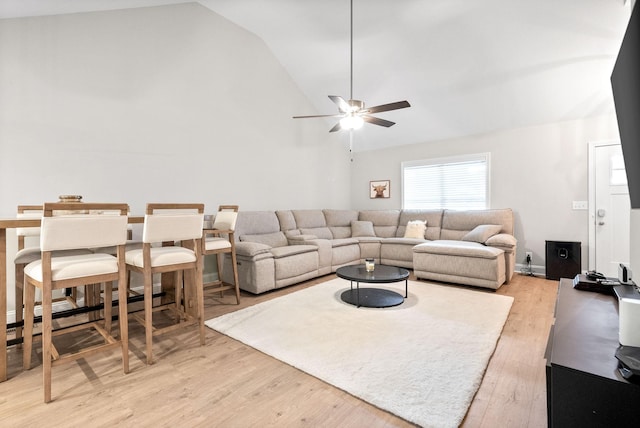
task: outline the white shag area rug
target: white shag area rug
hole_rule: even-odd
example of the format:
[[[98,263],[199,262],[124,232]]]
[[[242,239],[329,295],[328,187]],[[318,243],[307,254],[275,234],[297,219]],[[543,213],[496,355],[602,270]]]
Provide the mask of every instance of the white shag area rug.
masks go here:
[[[415,281],[409,281],[409,296],[402,305],[386,309],[358,308],[340,301],[340,294],[349,287],[349,282],[341,278],[330,281],[206,321],[207,326],[244,343],[406,420],[425,427],[457,427],[461,423],[478,388],[510,310],[514,298],[485,292]],[[404,295],[404,282],[392,284],[380,284],[381,288],[394,289]]]

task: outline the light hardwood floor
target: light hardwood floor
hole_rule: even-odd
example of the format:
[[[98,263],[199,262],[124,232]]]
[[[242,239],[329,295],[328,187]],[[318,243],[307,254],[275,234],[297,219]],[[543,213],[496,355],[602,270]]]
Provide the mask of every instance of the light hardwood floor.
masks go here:
[[[8,350],[10,380],[0,384],[0,426],[122,426],[267,427],[325,426],[330,427],[407,427],[411,424],[300,371],[207,328],[207,344],[200,348],[196,329],[171,333],[154,340],[155,365],[147,366],[144,362],[144,333],[136,323],[130,322],[131,373],[123,375],[118,352],[95,356],[89,360],[53,368],[53,402],[45,405],[42,400],[42,370],[38,344],[33,369],[21,372],[21,352],[13,347]],[[482,382],[463,423],[463,427],[546,427],[545,363],[543,357],[557,293],[558,282],[516,274],[510,284],[501,287],[496,293],[514,296],[515,302]],[[223,298],[207,295],[205,314],[210,318],[332,279],[336,275],[329,275],[306,283],[258,296],[243,293],[240,307],[235,305],[231,291]],[[457,362],[451,361],[451,370],[455,370]]]

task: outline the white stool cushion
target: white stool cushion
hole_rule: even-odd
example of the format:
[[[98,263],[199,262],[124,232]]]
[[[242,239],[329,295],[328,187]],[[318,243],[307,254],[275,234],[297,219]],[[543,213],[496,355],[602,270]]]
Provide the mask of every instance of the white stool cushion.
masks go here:
[[[14,264],[27,264],[40,259],[41,257],[41,251],[39,247],[30,247],[18,251],[14,259]],[[90,254],[93,252],[88,249],[79,249],[75,250],[61,250],[52,252],[52,257],[68,256],[73,255],[77,255]]]
[[[155,247],[150,249],[151,263],[152,267],[176,264],[196,262],[196,257],[193,251],[183,247],[170,247]],[[139,267],[144,267],[143,256],[143,249],[135,249],[126,252],[125,256],[125,260],[127,264]]]
[[[118,267],[117,258],[107,254],[87,254],[80,255],[56,257],[52,257],[51,263],[52,271],[52,280],[54,281],[82,277],[114,273],[118,271]],[[38,281],[42,281],[42,261],[38,260],[28,264],[25,268],[25,274]]]
[[[207,238],[205,242],[205,251],[211,251],[223,249],[227,248],[231,248],[231,244],[228,239],[220,238]]]
[[[39,247],[28,247],[18,251],[14,259],[14,264],[27,264],[37,260],[41,258],[41,251]]]

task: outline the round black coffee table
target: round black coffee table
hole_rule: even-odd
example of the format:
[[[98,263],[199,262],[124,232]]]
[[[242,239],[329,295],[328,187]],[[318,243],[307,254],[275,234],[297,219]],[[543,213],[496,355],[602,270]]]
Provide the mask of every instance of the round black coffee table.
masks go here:
[[[390,307],[400,305],[408,295],[408,282],[409,272],[407,269],[391,266],[377,264],[372,272],[367,272],[364,265],[353,265],[341,267],[336,270],[336,275],[351,282],[350,290],[344,291],[341,295],[341,299],[345,302],[360,307],[360,306],[377,308]],[[405,280],[405,296],[391,290],[375,288],[359,288],[359,282],[373,284],[400,282]],[[353,282],[356,282],[356,289],[353,288]]]

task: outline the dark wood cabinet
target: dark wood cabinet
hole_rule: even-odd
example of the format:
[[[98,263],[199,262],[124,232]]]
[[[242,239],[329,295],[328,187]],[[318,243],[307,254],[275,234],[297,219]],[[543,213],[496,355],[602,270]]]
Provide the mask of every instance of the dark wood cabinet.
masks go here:
[[[561,279],[556,306],[555,321],[550,333],[546,354],[546,370],[548,421],[550,427],[614,427],[639,426],[640,420],[640,384],[626,380],[618,373],[618,362],[614,355],[619,345],[618,338],[618,320],[617,299],[612,296],[574,289],[572,279]]]

